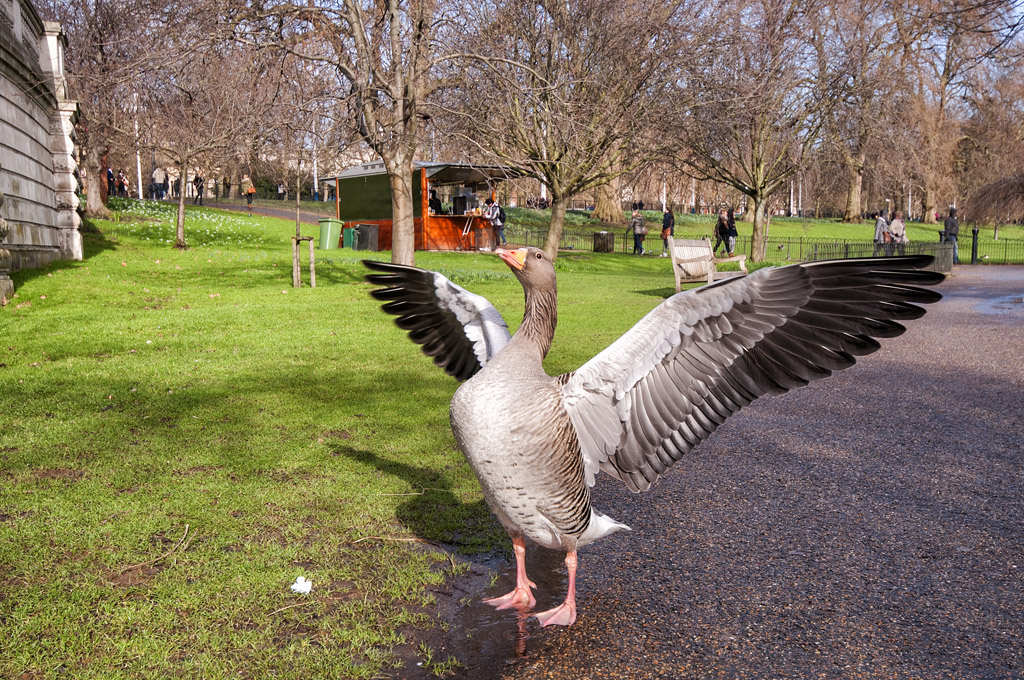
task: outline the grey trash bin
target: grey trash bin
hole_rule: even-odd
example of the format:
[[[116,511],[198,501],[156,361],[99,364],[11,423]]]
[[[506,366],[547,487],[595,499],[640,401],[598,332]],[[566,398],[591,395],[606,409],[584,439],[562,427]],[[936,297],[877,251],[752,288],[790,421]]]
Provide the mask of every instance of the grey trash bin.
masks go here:
[[[378,239],[379,225],[375,224],[360,224],[356,226],[356,237],[355,250],[378,251]]]

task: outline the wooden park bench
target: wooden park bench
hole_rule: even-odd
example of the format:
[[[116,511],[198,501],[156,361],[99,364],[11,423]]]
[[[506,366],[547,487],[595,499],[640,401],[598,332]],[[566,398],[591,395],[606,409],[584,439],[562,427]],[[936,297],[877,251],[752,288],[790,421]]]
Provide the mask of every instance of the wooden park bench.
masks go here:
[[[696,240],[676,239],[669,236],[668,240],[670,256],[672,260],[676,292],[680,292],[682,283],[701,281],[711,283],[718,279],[734,276],[746,275],[748,273],[745,262],[746,255],[721,258],[715,257],[711,242],[708,238]],[[738,262],[741,271],[718,272],[717,265],[730,262]]]

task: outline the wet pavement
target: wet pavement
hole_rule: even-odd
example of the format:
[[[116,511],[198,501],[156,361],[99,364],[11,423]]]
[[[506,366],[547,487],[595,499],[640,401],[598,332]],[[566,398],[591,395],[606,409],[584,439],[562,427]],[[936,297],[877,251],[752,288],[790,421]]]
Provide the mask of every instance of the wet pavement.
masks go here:
[[[579,619],[573,627],[541,630],[535,621],[491,610],[479,599],[508,591],[515,575],[511,564],[493,589],[482,567],[441,596],[441,615],[451,621],[441,657],[453,652],[464,664],[457,677],[514,679],[685,678],[1024,678],[1024,267],[963,267],[939,289],[947,296],[900,338],[884,341],[882,350],[830,379],[780,397],[762,399],[733,418],[649,492],[636,496],[603,474],[594,493],[596,508],[633,527],[581,550],[578,583]],[[528,571],[537,584],[538,610],[556,604],[565,594],[563,555],[534,547],[528,553]],[[414,668],[394,677],[419,677]]]

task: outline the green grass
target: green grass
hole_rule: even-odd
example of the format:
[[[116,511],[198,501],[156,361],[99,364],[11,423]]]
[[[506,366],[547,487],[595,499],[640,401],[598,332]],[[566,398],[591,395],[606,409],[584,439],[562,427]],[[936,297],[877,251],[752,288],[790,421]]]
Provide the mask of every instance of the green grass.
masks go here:
[[[369,297],[358,252],[318,250],[317,289],[290,286],[290,222],[189,207],[186,232],[191,249],[173,249],[173,206],[117,200],[118,220],[95,223],[85,234],[86,259],[15,274],[16,296],[0,313],[0,374],[5,394],[0,420],[0,677],[286,677],[372,677],[397,662],[391,651],[412,627],[432,625],[430,590],[454,571],[447,555],[412,538],[444,545],[460,572],[473,555],[506,549],[507,539],[484,505],[477,482],[453,443],[446,407],[457,384],[430,363]],[[673,290],[667,261],[604,255],[559,258],[563,298],[556,347],[547,361],[551,373],[571,370],[608,344]],[[522,290],[500,260],[488,255],[419,253],[418,264],[439,270],[492,300],[514,328],[522,313]],[[301,574],[315,583],[311,595],[294,595],[288,586]],[[432,667],[441,674],[457,662],[435,657]]]

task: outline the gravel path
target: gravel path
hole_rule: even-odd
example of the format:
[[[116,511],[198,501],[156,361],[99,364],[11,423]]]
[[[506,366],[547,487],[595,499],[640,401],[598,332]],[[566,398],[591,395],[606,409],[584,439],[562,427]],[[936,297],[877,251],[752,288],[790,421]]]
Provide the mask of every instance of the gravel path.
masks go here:
[[[595,491],[596,507],[633,527],[580,551],[579,620],[572,628],[542,631],[530,620],[529,654],[514,663],[507,630],[480,653],[501,657],[466,659],[465,677],[514,679],[685,678],[1024,678],[1024,396],[1024,267],[961,267],[940,289],[946,297],[899,339],[884,341],[882,350],[830,379],[778,398],[764,398],[729,421],[650,492],[636,497],[605,475]],[[539,585],[539,608],[564,597],[565,578],[560,555],[534,548],[527,560]],[[460,628],[483,610],[476,604],[458,615]],[[503,592],[512,580],[508,573],[492,592]]]

